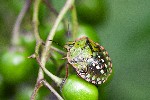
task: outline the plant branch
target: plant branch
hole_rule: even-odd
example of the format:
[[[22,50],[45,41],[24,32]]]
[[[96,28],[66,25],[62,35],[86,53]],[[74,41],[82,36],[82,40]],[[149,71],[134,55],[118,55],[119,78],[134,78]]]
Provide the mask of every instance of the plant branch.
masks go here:
[[[51,11],[57,16],[58,15],[58,11],[57,13],[56,9],[54,9],[54,8],[49,1],[50,0],[43,0],[44,2],[50,10]]]
[[[43,0],[44,2],[51,12],[53,12],[55,16],[58,16],[58,12],[56,10],[51,4],[49,1],[50,0]],[[62,20],[63,24],[65,29],[67,30],[67,20],[63,19]]]
[[[39,58],[39,54],[37,53],[39,53],[39,49],[42,44],[42,41],[39,35],[38,28],[39,22],[38,17],[39,7],[41,0],[36,0],[34,1],[34,5],[33,8],[34,6],[33,11],[33,26],[34,34],[36,41],[35,53],[35,57],[36,59]],[[38,76],[37,80],[36,85],[33,92],[31,96],[31,100],[35,100],[35,97],[40,87],[43,86],[38,82],[41,81],[44,77],[44,76],[43,72],[41,68],[39,68]]]
[[[37,42],[42,42],[40,37],[39,34],[38,30],[39,22],[38,18],[39,10],[39,5],[41,1],[42,0],[35,0],[34,4],[33,13],[33,26],[35,37]]]
[[[36,58],[39,57],[38,52],[39,54],[39,49],[41,45],[42,44],[41,39],[39,35],[38,28],[39,23],[38,16],[39,9],[39,5],[41,1],[42,0],[35,0],[34,3],[33,16],[33,28],[36,41],[35,54]],[[37,81],[44,78],[44,77],[43,73],[41,69],[39,69],[39,72]]]
[[[26,0],[25,4],[24,5],[17,18],[13,28],[12,37],[12,41],[11,39],[12,45],[18,45],[19,40],[19,36],[21,23],[23,19],[23,18],[28,10],[31,4],[31,0]]]
[[[36,95],[39,89],[43,84],[41,82],[42,79],[38,81],[35,86],[34,91],[33,91],[31,96],[30,99],[31,100],[35,100]]]
[[[54,81],[55,81],[55,84],[56,82],[59,87],[62,82],[62,78],[60,78],[54,75],[45,68],[42,64],[39,58],[37,58],[37,60],[41,68],[45,73],[46,74]]]
[[[74,2],[74,0],[67,0],[64,6],[60,12],[53,26],[51,31],[50,32],[46,41],[46,43],[44,51],[42,53],[42,58],[41,59],[42,65],[45,65],[47,56],[49,52],[51,45],[52,42],[48,40],[53,40],[53,38],[55,34],[57,28],[62,19],[66,13],[72,5]]]
[[[36,83],[36,85],[34,91],[31,96],[30,100],[35,100],[36,95],[40,87],[44,85],[45,86],[53,93],[55,94],[55,95],[59,100],[63,100],[63,99],[57,92],[46,80],[42,79],[40,80]]]
[[[46,80],[43,80],[42,82],[50,91],[51,89],[51,92],[55,94],[56,97],[60,100],[64,100],[57,92]]]

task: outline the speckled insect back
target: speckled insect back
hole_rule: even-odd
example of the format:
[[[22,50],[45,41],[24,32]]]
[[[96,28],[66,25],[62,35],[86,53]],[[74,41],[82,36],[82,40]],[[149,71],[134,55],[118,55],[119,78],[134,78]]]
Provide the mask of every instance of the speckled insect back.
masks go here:
[[[75,68],[78,75],[87,81],[92,83],[95,84],[101,84],[105,82],[112,72],[112,65],[111,60],[109,56],[107,51],[101,46],[97,43],[94,42],[87,37],[86,38],[85,36],[78,39],[73,42],[68,42],[65,46],[68,52],[67,53],[67,58],[69,63]]]

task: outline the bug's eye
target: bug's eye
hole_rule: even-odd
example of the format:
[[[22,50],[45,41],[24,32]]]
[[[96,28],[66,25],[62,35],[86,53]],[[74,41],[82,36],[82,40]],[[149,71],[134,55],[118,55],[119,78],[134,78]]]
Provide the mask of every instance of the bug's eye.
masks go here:
[[[74,46],[74,44],[70,44],[67,46],[72,47]]]
[[[64,48],[68,49],[69,50],[75,45],[73,44],[65,44]]]

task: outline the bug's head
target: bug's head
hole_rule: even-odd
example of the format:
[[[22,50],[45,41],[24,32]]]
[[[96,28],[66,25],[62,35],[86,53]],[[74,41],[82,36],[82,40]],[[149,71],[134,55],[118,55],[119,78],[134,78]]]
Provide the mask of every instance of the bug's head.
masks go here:
[[[74,46],[75,42],[67,42],[64,46],[64,47],[67,51],[71,51],[69,50]]]

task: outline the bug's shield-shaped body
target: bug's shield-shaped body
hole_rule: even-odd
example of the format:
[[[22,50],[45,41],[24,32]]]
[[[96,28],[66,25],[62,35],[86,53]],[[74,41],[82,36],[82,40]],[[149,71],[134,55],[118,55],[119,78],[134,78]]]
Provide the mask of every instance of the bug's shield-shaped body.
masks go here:
[[[67,57],[68,61],[76,70],[79,76],[86,80],[86,81],[90,82],[94,84],[101,84],[105,82],[110,74],[112,73],[112,65],[111,60],[109,56],[107,51],[101,46],[97,43],[94,42],[87,37],[82,37],[73,42],[68,42],[65,46],[68,52],[67,53]]]

